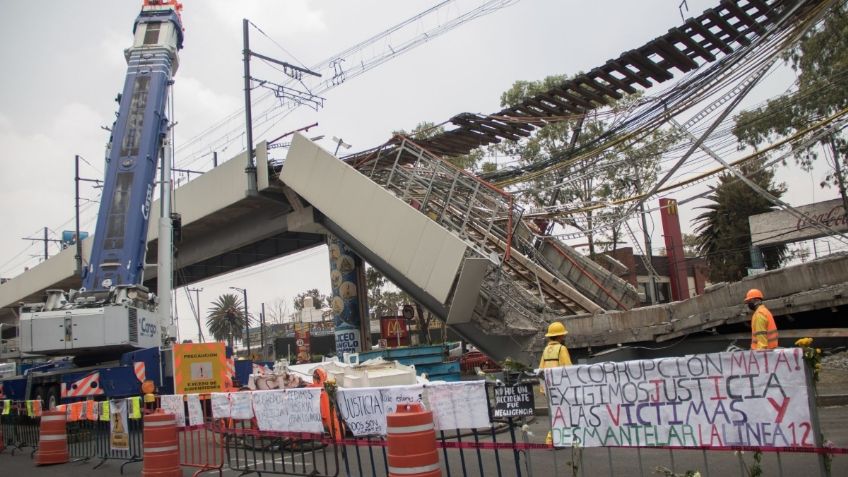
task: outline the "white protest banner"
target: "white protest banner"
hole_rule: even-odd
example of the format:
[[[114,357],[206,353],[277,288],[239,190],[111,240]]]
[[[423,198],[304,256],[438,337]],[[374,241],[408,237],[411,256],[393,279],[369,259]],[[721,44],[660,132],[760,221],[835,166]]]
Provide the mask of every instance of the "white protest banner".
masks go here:
[[[253,398],[253,407],[259,429],[263,431],[323,433],[324,427],[321,419],[320,400],[320,388],[295,388],[288,389],[252,392]]]
[[[164,395],[160,396],[160,407],[167,413],[174,414],[177,427],[185,427],[184,395],[180,394],[174,395]]]
[[[395,386],[377,388],[337,388],[337,398],[340,414],[351,431],[355,436],[376,435],[385,435],[387,426],[386,416],[396,410],[398,404],[422,402],[423,386],[419,385]]]
[[[545,369],[546,394],[551,410],[552,439],[555,446],[665,446],[680,447],[699,446],[814,447],[814,435],[808,398],[806,369],[800,348],[763,351],[744,351],[675,357],[614,363],[610,362]]]
[[[229,393],[211,393],[211,405],[213,418],[231,418]]]
[[[229,394],[230,404],[230,417],[234,419],[252,419],[254,416],[252,405],[252,392],[235,392]]]
[[[110,406],[111,411],[110,416],[110,450],[115,451],[129,451],[129,441],[127,419],[127,407],[125,398],[117,400],[112,400]]]
[[[202,426],[204,423],[203,413],[201,405],[199,394],[189,394],[187,397],[188,419],[188,423],[190,427]]]
[[[488,410],[489,406],[485,386],[485,381],[451,382],[432,384],[426,386],[426,395],[430,410],[432,410],[436,429],[441,430],[490,427],[490,423]]]

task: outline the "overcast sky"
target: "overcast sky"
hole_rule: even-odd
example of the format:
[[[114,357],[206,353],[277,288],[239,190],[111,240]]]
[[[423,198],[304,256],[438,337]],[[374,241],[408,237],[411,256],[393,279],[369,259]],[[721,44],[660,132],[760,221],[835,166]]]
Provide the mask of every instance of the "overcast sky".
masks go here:
[[[74,154],[85,158],[81,175],[101,179],[106,130],[114,119],[116,95],[122,87],[126,66],[122,51],[132,43],[131,31],[142,2],[133,0],[78,0],[66,2],[28,0],[4,2],[0,25],[0,55],[5,73],[0,77],[0,202],[3,206],[0,240],[0,277],[11,277],[38,263],[43,244],[26,242],[22,237],[40,237],[42,227],[49,227],[51,239],[73,228]],[[358,150],[376,146],[388,139],[393,130],[412,128],[421,121],[441,122],[460,112],[490,113],[499,110],[499,97],[515,80],[537,80],[549,75],[584,72],[681,24],[678,0],[602,1],[524,0],[461,26],[326,93],[324,108],[316,112],[303,108],[270,127],[257,128],[257,142],[318,121],[319,125],[309,135],[338,136]],[[187,0],[183,12],[185,39],[174,89],[178,166],[202,170],[210,168],[212,147],[186,146],[191,139],[242,107],[242,18],[250,18],[269,38],[254,29],[251,33],[252,50],[295,64],[310,66],[438,3],[434,0],[378,1],[252,1]],[[200,284],[201,311],[229,286],[248,288],[250,309],[313,288],[329,293],[326,248],[319,248]],[[836,197],[835,191],[817,189],[821,174],[803,174],[789,167],[779,177],[790,182],[790,202],[800,204]],[[448,20],[484,1],[461,0],[411,31],[421,31]],[[752,95],[753,102],[788,88],[792,76],[780,73]],[[177,294],[182,338],[197,334],[183,290]],[[83,210],[83,230],[92,230],[97,204],[92,202]],[[242,138],[219,150],[222,161],[244,149]],[[688,0],[691,17],[719,2]],[[278,71],[257,67],[254,75],[273,81],[284,81]],[[371,48],[375,52],[410,38],[408,33]],[[84,186],[83,197],[96,201],[98,191]],[[682,210],[684,221],[696,214],[689,208]],[[334,146],[327,139],[321,144],[330,149]],[[228,129],[239,126],[240,115]]]

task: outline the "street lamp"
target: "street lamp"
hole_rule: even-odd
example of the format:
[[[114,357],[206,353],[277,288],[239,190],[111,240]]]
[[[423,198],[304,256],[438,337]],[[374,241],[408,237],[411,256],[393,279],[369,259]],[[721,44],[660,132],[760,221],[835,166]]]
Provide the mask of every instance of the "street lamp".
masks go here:
[[[247,291],[246,289],[237,287],[228,287],[231,289],[243,292],[244,309],[245,323],[245,341],[247,349],[247,354],[249,358],[251,351],[250,347],[249,332],[249,317],[248,312]]]
[[[343,139],[334,136],[333,135],[332,140],[337,143],[337,146],[334,153],[334,156],[337,156],[338,152],[341,147],[344,147],[345,149],[349,149],[353,146],[344,142]]]

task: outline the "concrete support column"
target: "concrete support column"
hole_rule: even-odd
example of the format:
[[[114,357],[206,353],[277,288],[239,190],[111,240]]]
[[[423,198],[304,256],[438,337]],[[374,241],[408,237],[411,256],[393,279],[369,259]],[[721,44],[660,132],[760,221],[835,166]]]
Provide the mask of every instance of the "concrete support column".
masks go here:
[[[367,289],[364,266],[364,261],[349,248],[336,236],[328,233],[327,240],[329,252],[332,292],[330,303],[334,315],[335,331],[335,345],[337,354],[341,357],[345,352],[352,353],[370,349],[370,322],[368,317],[367,300]]]

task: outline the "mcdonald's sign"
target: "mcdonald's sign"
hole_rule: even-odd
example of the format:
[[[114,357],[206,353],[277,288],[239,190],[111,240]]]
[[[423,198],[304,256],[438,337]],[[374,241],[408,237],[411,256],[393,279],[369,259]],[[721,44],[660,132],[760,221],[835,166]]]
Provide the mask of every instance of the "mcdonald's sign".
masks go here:
[[[409,335],[407,320],[400,316],[395,317],[381,317],[381,338],[386,339],[388,342],[389,346],[405,345],[407,342]]]

